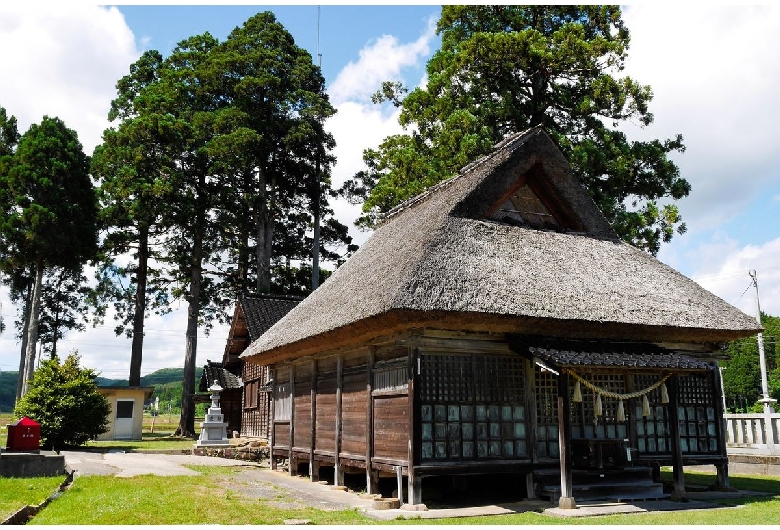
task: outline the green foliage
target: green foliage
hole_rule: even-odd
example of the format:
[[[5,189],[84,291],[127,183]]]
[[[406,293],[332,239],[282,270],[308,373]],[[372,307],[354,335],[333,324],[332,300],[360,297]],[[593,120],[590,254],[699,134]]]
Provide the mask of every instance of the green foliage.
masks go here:
[[[690,186],[667,155],[684,149],[681,137],[644,142],[630,141],[616,126],[626,120],[646,127],[654,118],[647,108],[652,98],[651,88],[619,75],[627,56],[629,34],[617,6],[456,6],[443,6],[437,29],[443,44],[427,64],[427,86],[414,89],[404,97],[402,86],[386,82],[374,98],[375,103],[385,101],[401,108],[399,122],[408,132],[386,138],[378,148],[364,151],[366,168],[340,190],[353,202],[364,200],[360,226],[371,227],[381,213],[456,173],[461,167],[485,154],[506,135],[542,125],[558,143],[573,169],[618,234],[627,241],[654,254],[663,242],[686,230],[674,201],[689,195]]]
[[[5,371],[0,373],[0,412],[10,412],[14,405],[18,375],[18,372],[9,372]]]
[[[107,399],[98,390],[95,381],[95,372],[91,369],[79,367],[79,354],[71,353],[61,365],[60,360],[56,357],[43,361],[35,372],[27,393],[16,405],[14,412],[15,417],[27,416],[41,424],[41,445],[58,451],[67,445],[82,445],[87,441],[108,430],[107,422],[111,409]]]
[[[728,410],[748,412],[753,409],[762,394],[758,345],[756,336],[730,342],[726,350],[729,359],[720,363],[723,368],[723,384]],[[769,393],[772,398],[780,400],[780,348],[776,345],[780,338],[780,318],[762,313],[761,322],[765,330],[763,334],[765,359],[767,366]],[[758,404],[759,410],[762,410],[762,405]]]
[[[30,263],[73,268],[94,257],[97,243],[96,223],[97,207],[95,195],[89,174],[89,162],[75,132],[58,119],[45,116],[40,124],[34,124],[20,137],[8,174],[0,174],[0,186],[11,207],[0,221],[0,236],[5,242],[8,254],[3,265],[6,270],[13,270]]]

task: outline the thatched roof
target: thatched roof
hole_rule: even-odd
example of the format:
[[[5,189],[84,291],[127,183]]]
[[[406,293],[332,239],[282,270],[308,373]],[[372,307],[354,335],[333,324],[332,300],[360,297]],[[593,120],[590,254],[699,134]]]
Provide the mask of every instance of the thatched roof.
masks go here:
[[[229,332],[222,364],[224,368],[239,373],[241,369],[238,356],[243,352],[250,343],[256,340],[301,301],[302,297],[285,295],[244,293],[240,296],[236,304]]]
[[[757,332],[756,321],[648,254],[619,240],[588,194],[572,174],[565,158],[545,132],[537,128],[511,137],[498,145],[493,153],[464,168],[460,174],[393,210],[359,250],[313,293],[250,346],[241,356],[256,362],[268,362],[367,340],[403,329],[431,327],[442,329],[542,334],[547,336],[652,341],[722,342]],[[531,188],[529,203],[516,196]]]

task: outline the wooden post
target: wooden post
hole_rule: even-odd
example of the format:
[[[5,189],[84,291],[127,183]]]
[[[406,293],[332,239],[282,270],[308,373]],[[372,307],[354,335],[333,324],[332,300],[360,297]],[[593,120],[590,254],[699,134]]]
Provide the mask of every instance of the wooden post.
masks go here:
[[[269,379],[271,382],[271,388],[269,410],[269,423],[270,431],[269,435],[270,451],[270,467],[272,471],[277,469],[276,461],[274,456],[275,434],[275,404],[277,383],[274,379],[274,371],[270,366],[268,369]]]
[[[343,355],[338,355],[337,360],[336,389],[336,410],[335,447],[334,482],[335,486],[343,486],[343,471],[340,462],[340,454],[342,434],[342,396],[343,374]]]
[[[524,392],[525,392],[526,424],[526,446],[529,457],[532,463],[536,463],[538,458],[537,453],[537,418],[535,388],[535,372],[534,363],[528,359],[524,360],[525,377]],[[527,499],[536,499],[535,491],[534,474],[532,470],[526,473],[526,479]]]
[[[564,509],[572,509],[576,508],[576,502],[573,496],[573,485],[571,451],[571,423],[569,420],[570,402],[570,398],[568,394],[569,375],[562,370],[558,379],[558,410],[559,438],[560,467],[561,473],[561,496],[559,500],[559,508]]]
[[[402,466],[396,466],[397,490],[397,498],[399,501],[399,505],[404,505],[402,488],[403,486],[403,470]],[[409,490],[411,493],[411,488]]]
[[[316,426],[317,416],[316,412],[317,384],[317,360],[313,358],[312,362],[311,385],[310,394],[311,432],[309,454],[309,476],[311,482],[319,482],[319,470],[318,466],[315,466],[314,457],[314,453],[316,438]]]
[[[718,435],[718,449],[723,461],[715,465],[717,474],[715,487],[719,490],[726,492],[729,488],[727,444],[726,424],[725,413],[722,399],[715,399],[715,418],[721,420],[716,422],[716,431]],[[713,396],[723,396],[721,374],[716,362],[711,378],[713,389]]]
[[[372,472],[372,459],[374,439],[373,424],[373,402],[372,398],[373,384],[373,376],[372,371],[375,358],[375,346],[370,346],[367,356],[367,380],[366,384],[367,392],[366,421],[366,454],[365,458],[366,472],[366,492],[370,495],[378,492],[378,485],[374,479],[375,475]]]
[[[422,441],[417,439],[417,435],[420,431],[419,423],[421,422],[419,411],[420,406],[419,389],[415,383],[419,375],[418,371],[420,356],[417,346],[409,350],[408,392],[409,398],[408,443],[408,465],[407,469],[408,485],[407,499],[409,504],[413,505],[422,504],[422,479],[415,476],[414,466],[419,463],[419,457]],[[399,498],[403,495],[399,490]]]
[[[288,471],[291,476],[297,475],[297,466],[293,455],[295,416],[295,364],[290,364],[290,390],[291,396],[290,413],[289,436],[288,459]]]
[[[670,384],[668,386],[669,399],[670,401],[668,405],[669,429],[672,447],[672,458],[674,489],[671,495],[672,500],[681,501],[686,501],[684,473],[682,452],[680,440],[680,435],[678,409],[678,375],[673,375],[667,380]]]

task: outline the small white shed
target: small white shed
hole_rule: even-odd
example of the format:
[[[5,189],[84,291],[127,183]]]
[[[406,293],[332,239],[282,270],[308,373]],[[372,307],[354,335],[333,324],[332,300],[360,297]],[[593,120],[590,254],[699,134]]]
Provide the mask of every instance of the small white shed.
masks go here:
[[[145,400],[149,399],[154,391],[153,387],[102,386],[97,388],[108,399],[112,411],[108,421],[109,430],[98,436],[98,440],[141,440],[143,425],[143,408]]]

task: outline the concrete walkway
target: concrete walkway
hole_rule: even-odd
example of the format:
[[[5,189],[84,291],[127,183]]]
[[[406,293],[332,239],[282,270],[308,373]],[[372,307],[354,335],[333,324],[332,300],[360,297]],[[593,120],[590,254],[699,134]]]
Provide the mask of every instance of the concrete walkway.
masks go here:
[[[223,458],[180,454],[125,453],[119,452],[100,453],[73,451],[63,451],[67,466],[73,470],[76,477],[94,474],[127,477],[146,474],[165,475],[198,475],[196,471],[189,469],[184,465],[240,466],[244,469],[233,480],[235,488],[252,497],[272,495],[271,485],[288,490],[295,501],[316,508],[329,510],[350,509],[356,508],[370,517],[382,520],[406,518],[436,519],[441,518],[512,514],[531,511],[557,517],[580,517],[626,513],[705,509],[726,509],[712,502],[717,499],[755,496],[764,494],[753,492],[699,492],[690,494],[688,502],[681,503],[668,500],[621,502],[592,501],[579,503],[576,509],[562,510],[545,501],[527,500],[511,503],[466,507],[445,507],[403,506],[398,509],[381,510],[374,508],[374,498],[321,483],[313,483],[306,477],[293,476],[281,471],[273,471],[256,463]]]

